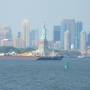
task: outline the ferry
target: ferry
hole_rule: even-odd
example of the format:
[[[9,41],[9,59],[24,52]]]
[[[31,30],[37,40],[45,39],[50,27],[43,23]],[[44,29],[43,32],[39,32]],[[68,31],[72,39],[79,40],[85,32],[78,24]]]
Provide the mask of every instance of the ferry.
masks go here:
[[[63,58],[63,56],[40,56],[42,57],[38,57],[37,60],[62,60]]]

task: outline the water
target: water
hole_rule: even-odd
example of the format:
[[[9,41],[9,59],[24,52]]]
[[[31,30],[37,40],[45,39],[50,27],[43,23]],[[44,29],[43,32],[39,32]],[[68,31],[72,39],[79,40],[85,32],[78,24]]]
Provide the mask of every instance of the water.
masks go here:
[[[81,60],[66,58],[68,59],[64,59],[61,61],[23,61],[19,60],[11,61],[7,60],[3,61],[1,59],[0,64],[0,90],[90,90],[90,60],[88,59],[84,60],[86,59]],[[66,67],[68,68],[65,68]]]

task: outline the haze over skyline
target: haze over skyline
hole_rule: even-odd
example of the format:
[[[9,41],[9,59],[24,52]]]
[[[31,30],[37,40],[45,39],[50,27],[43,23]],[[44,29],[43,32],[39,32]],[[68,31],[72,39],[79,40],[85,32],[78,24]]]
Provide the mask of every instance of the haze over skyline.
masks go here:
[[[9,25],[13,31],[13,32],[15,31],[19,31],[20,29],[20,22],[21,24],[22,20],[27,19],[31,22],[31,28],[34,29],[40,29],[40,27],[44,24],[42,23],[46,23],[49,30],[53,30],[53,25],[57,25],[57,24],[59,25],[62,20],[65,19],[75,19],[79,21],[79,20],[83,22],[85,27],[85,29],[89,30],[90,28],[90,20],[89,22],[90,14],[89,10],[90,6],[90,0],[36,0],[38,1],[34,0],[2,0],[2,1],[0,0],[0,25],[4,24],[5,25]]]

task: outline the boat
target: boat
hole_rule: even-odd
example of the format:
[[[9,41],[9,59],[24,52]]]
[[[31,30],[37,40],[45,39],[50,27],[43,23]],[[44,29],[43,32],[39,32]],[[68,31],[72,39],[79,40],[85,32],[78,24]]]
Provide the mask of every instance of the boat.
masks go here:
[[[80,56],[77,57],[81,59],[85,58],[85,56],[83,55]]]
[[[42,57],[38,57],[37,60],[62,60],[63,58],[63,56],[40,56]]]

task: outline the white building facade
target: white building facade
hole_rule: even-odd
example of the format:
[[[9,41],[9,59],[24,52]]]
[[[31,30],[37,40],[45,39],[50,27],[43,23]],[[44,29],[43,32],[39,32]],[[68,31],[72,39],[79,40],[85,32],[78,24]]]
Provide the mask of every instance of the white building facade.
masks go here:
[[[85,51],[86,47],[86,32],[85,31],[81,31],[80,36],[80,49],[83,53]]]
[[[30,45],[30,22],[28,20],[24,20],[21,25],[22,31],[21,32],[22,38],[24,42],[24,48],[28,48]]]
[[[69,51],[71,46],[70,41],[70,35],[69,31],[65,31],[67,32],[64,32],[64,50],[68,50]]]

